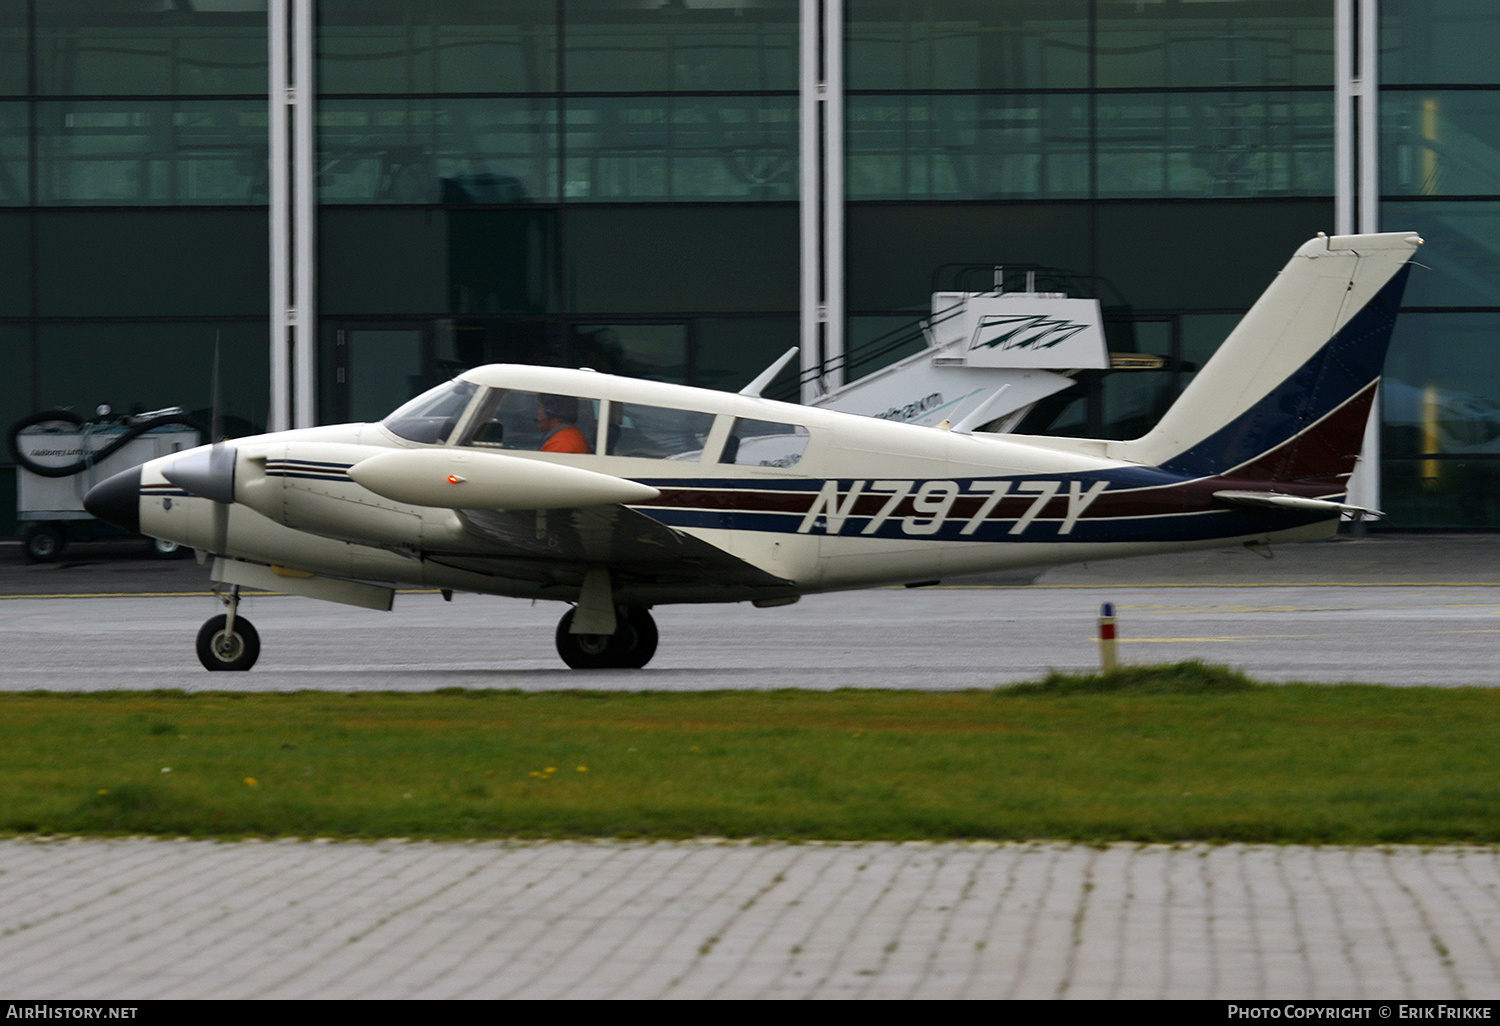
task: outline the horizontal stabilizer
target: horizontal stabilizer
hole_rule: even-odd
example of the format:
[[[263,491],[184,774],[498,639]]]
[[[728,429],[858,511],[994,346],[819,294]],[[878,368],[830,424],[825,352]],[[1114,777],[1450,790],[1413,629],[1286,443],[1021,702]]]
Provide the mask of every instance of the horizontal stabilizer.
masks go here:
[[[1330,516],[1348,515],[1356,519],[1371,519],[1383,517],[1383,512],[1353,505],[1326,500],[1265,492],[1225,490],[1212,493],[1214,498],[1229,504],[1260,508],[1275,508],[1307,512],[1321,512]]]
[[[660,496],[658,489],[618,477],[536,459],[502,454],[441,448],[392,450],[361,460],[348,470],[349,477],[370,491],[394,501],[412,505],[454,509],[534,510],[645,502]]]

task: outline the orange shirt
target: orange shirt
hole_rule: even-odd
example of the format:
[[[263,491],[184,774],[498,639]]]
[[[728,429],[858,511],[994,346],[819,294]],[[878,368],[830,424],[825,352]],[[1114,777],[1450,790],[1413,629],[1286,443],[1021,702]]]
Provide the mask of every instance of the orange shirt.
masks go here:
[[[540,451],[545,452],[589,454],[591,449],[583,432],[575,425],[566,425],[553,432],[544,442]]]

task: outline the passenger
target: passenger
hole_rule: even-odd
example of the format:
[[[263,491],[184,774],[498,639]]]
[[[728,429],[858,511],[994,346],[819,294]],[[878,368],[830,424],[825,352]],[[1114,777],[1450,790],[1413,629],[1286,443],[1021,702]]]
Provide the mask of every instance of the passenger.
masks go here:
[[[583,432],[577,427],[578,413],[578,401],[575,397],[543,394],[538,396],[537,425],[546,437],[539,451],[545,452],[589,454],[593,451]]]

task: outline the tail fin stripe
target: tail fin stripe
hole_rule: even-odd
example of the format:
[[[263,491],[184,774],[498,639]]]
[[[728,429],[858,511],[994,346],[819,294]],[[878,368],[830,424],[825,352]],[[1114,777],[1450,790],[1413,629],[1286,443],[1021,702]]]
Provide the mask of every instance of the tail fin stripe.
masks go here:
[[[1250,464],[1293,441],[1314,433],[1308,430],[1378,380],[1410,265],[1404,265],[1325,345],[1271,393],[1216,432],[1160,465],[1165,470],[1193,476],[1209,476]]]

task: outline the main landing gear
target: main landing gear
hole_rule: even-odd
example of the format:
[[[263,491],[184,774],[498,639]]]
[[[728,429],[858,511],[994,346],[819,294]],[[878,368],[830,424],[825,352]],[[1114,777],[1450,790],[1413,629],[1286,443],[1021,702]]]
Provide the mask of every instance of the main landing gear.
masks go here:
[[[565,663],[572,669],[636,669],[644,667],[654,655],[658,642],[658,631],[651,613],[643,607],[619,607],[615,616],[616,631],[611,634],[578,634],[571,631],[577,609],[571,609],[560,619],[555,636],[557,651]],[[249,671],[260,655],[260,639],[254,626],[245,618],[237,615],[240,595],[238,586],[232,586],[226,596],[221,596],[228,612],[209,618],[197,634],[196,650],[202,666],[211,671]]]
[[[658,641],[658,631],[649,610],[641,607],[621,607],[616,614],[616,631],[612,634],[576,634],[571,632],[576,610],[571,609],[561,618],[555,636],[557,651],[567,666],[576,669],[636,669],[644,667],[654,655]]]
[[[257,631],[247,619],[237,616],[240,595],[238,585],[231,586],[228,597],[222,598],[229,612],[209,618],[198,631],[196,647],[199,660],[207,670],[248,670],[254,665],[260,653],[260,642]]]

